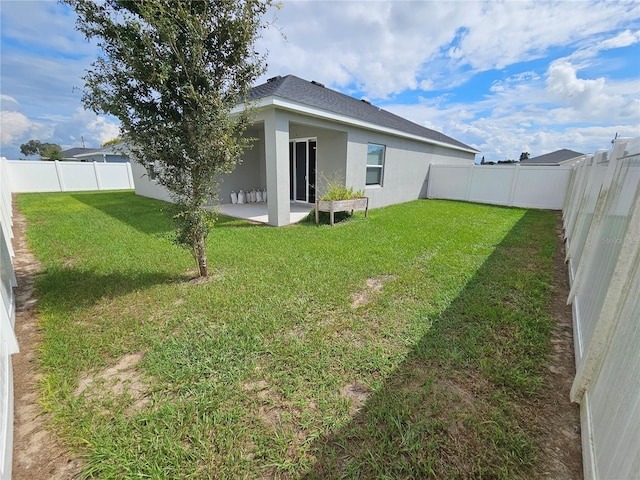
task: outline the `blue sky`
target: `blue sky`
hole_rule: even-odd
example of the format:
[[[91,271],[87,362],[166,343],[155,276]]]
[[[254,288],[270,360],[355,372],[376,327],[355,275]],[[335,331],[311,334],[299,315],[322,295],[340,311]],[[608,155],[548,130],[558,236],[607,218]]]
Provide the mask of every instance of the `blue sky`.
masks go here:
[[[275,75],[293,74],[362,99],[475,147],[488,160],[517,159],[524,150],[535,156],[566,148],[585,153],[608,147],[614,136],[640,136],[640,2],[542,1],[416,1],[283,1],[283,7],[268,14],[276,27],[265,31],[257,49],[268,53],[268,71],[260,81]],[[54,1],[0,0],[0,94],[2,115],[0,154],[8,158],[20,158],[19,145],[31,139],[60,144],[64,148],[81,146],[94,147],[118,135],[118,121],[82,109],[82,75],[100,52],[74,29],[75,13]]]

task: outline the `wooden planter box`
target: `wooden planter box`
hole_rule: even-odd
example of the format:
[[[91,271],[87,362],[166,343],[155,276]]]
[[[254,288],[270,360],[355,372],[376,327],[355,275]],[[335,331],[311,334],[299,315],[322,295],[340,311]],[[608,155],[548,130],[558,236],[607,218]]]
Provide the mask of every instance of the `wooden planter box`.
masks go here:
[[[368,197],[359,197],[354,199],[342,200],[316,200],[315,217],[316,215],[316,224],[319,224],[319,212],[330,212],[330,225],[334,226],[334,213],[337,212],[349,211],[353,214],[354,210],[364,210],[366,218],[368,214]]]

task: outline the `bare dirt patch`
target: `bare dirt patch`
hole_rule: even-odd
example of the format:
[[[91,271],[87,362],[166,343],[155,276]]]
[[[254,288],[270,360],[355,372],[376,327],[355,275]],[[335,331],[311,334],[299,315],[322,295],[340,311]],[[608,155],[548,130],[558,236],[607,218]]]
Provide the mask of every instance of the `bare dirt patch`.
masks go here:
[[[349,401],[349,412],[352,418],[365,403],[371,391],[368,387],[357,382],[352,382],[343,387],[340,392],[342,397]]]
[[[124,356],[116,365],[107,368],[103,370],[96,375],[87,375],[81,378],[77,389],[74,395],[79,396],[83,394],[87,395],[92,399],[105,399],[120,396],[124,394],[130,395],[134,401],[129,413],[133,413],[139,410],[150,402],[147,396],[149,388],[142,378],[136,367],[143,357],[143,353],[136,353]]]
[[[372,301],[376,293],[382,290],[385,282],[396,278],[396,275],[380,275],[382,276],[373,277],[366,280],[366,288],[361,291],[352,294],[352,298],[351,307],[355,309]]]

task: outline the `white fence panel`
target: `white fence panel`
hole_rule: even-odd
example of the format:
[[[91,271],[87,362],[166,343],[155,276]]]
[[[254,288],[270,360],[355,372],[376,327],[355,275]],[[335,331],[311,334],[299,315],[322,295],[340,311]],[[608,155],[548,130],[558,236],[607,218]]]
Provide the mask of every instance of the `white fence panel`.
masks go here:
[[[17,192],[51,192],[130,189],[134,188],[133,178],[130,163],[115,163],[56,161],[40,161],[8,160],[6,163],[12,191]]]
[[[511,165],[507,166],[489,165],[452,165],[432,164],[430,168],[427,198],[434,198],[466,201],[498,205],[561,210],[565,202],[565,197],[571,174],[571,167],[551,167]]]
[[[563,206],[572,169],[564,167],[520,166],[516,168],[518,176],[515,182],[513,197],[513,205],[520,207],[559,210]]]
[[[59,162],[58,165],[60,182],[64,191],[99,190],[98,182],[95,173],[96,173],[92,163],[81,162],[72,164],[64,162]]]
[[[471,180],[468,187],[468,194],[466,200],[479,203],[486,203],[500,205],[509,205],[512,194],[512,186],[516,169],[509,167],[478,167],[471,165]]]
[[[576,343],[576,374],[570,397],[581,404],[581,415],[585,479],[640,478],[640,352],[640,226],[640,137],[631,141],[617,140],[609,153],[599,152],[576,167],[564,216],[572,283],[569,301],[573,303],[574,323],[574,336]]]
[[[131,166],[130,163],[119,164],[117,163],[94,163],[94,168],[96,168],[98,173],[95,175],[99,180],[99,190],[108,190],[129,189],[134,188],[134,185]],[[123,173],[124,169],[126,173],[126,177]]]
[[[473,170],[467,166],[459,165],[443,166],[445,165],[432,164],[429,169],[428,198],[434,198],[454,200],[467,200],[467,191]]]
[[[18,345],[14,331],[15,315],[15,300],[13,288],[17,285],[13,265],[13,258],[14,254],[11,244],[12,234],[12,217],[11,194],[7,164],[6,159],[0,157],[0,220],[1,224],[0,233],[0,278],[1,282],[0,295],[2,302],[0,309],[0,479],[11,479],[13,446],[13,384],[11,354],[18,352]]]
[[[47,192],[64,191],[59,181],[59,176],[57,171],[56,162],[30,161],[7,161],[7,168],[11,186],[12,192]]]

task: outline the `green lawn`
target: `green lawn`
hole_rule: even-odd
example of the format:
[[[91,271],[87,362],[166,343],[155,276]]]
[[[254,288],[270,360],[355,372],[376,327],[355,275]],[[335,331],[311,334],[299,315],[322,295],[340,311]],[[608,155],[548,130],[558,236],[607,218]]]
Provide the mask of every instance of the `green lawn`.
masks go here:
[[[126,192],[19,195],[18,205],[27,218],[29,244],[44,266],[37,282],[38,310],[44,340],[38,356],[43,373],[41,402],[52,414],[63,439],[85,459],[85,477],[95,478],[536,478],[538,449],[525,406],[535,400],[545,366],[551,323],[549,310],[556,217],[548,212],[426,200],[371,211],[333,227],[308,224],[276,229],[221,217],[210,237],[208,254],[213,277],[207,284],[188,281],[195,271],[191,257],[171,242],[171,224],[163,210],[167,205]]]

